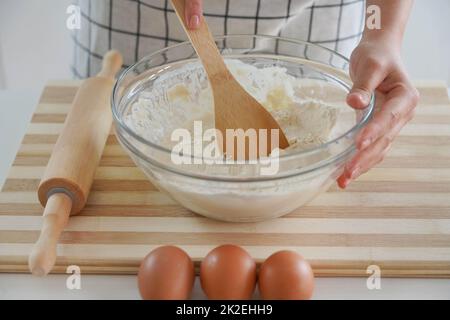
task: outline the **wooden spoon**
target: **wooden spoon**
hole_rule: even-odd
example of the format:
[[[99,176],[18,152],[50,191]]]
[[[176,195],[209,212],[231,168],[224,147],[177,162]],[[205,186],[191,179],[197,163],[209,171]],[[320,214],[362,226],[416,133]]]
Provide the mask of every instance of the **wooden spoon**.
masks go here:
[[[289,146],[288,141],[282,130],[276,121],[266,109],[242,87],[229,71],[216,45],[213,37],[204,18],[200,17],[199,29],[193,30],[188,29],[185,13],[185,0],[171,0],[176,13],[182,23],[183,27],[187,34],[206,71],[213,93],[215,113],[215,126],[222,134],[223,138],[222,143],[218,141],[221,146],[223,151],[232,158],[242,160],[242,153],[237,153],[237,140],[231,141],[233,148],[227,147],[226,138],[226,129],[242,129],[245,131],[249,129],[254,129],[258,134],[260,129],[267,129],[267,148],[259,148],[264,141],[259,141],[259,133],[257,136],[257,145],[250,150],[249,145],[249,139],[246,139],[245,152],[245,160],[254,159],[255,153],[249,152],[256,149],[256,156],[267,156],[273,149],[278,148],[283,149]],[[277,144],[275,140],[273,146],[271,142],[271,129],[278,129],[279,139]]]

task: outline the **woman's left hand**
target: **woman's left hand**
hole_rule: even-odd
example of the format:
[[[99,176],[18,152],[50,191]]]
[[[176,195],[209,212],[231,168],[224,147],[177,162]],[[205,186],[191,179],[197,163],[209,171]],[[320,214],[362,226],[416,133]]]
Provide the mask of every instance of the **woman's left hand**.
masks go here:
[[[354,84],[353,88],[347,98],[347,104],[356,109],[366,108],[369,103],[372,93],[376,92],[381,95],[380,103],[372,119],[356,138],[357,153],[346,165],[344,171],[337,181],[339,186],[343,189],[352,181],[382,161],[389,150],[393,141],[405,124],[413,118],[415,108],[419,99],[419,93],[410,82],[402,64],[399,46],[387,39],[363,39],[353,53],[350,60],[350,75]]]

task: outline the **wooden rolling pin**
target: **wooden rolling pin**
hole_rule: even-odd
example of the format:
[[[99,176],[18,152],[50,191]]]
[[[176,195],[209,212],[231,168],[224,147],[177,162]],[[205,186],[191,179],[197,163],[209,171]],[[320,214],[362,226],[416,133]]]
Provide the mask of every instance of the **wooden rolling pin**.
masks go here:
[[[79,213],[85,205],[95,172],[100,160],[106,141],[111,129],[112,119],[110,104],[110,98],[115,80],[115,76],[122,66],[122,57],[117,51],[110,51],[104,56],[102,69],[98,75],[85,80],[79,89],[74,99],[71,110],[67,116],[64,127],[57,141],[38,189],[39,200],[45,208],[43,215],[43,226],[39,237],[29,257],[29,268],[34,275],[43,276],[49,273],[54,265],[57,254],[56,249],[58,240],[71,215]]]

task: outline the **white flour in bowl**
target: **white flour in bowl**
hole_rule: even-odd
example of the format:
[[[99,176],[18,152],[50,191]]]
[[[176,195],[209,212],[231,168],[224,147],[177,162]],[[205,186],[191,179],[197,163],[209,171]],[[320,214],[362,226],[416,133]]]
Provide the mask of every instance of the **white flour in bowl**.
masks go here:
[[[139,135],[153,142],[158,143],[169,149],[176,143],[169,140],[173,129],[184,128],[191,130],[194,121],[199,120],[203,121],[203,130],[214,128],[214,107],[212,94],[207,80],[198,63],[191,63],[184,66],[179,70],[168,72],[156,80],[151,90],[142,93],[125,119],[127,125]],[[336,123],[338,109],[327,105],[318,100],[301,98],[296,92],[302,85],[301,80],[289,75],[285,68],[274,66],[263,68],[259,68],[234,59],[227,59],[226,63],[231,72],[245,89],[270,112],[280,125],[289,141],[290,147],[285,151],[304,149],[317,146],[327,141],[331,131]]]
[[[152,169],[144,168],[152,182],[162,190],[166,191],[177,201],[192,211],[214,218],[231,221],[255,221],[276,217],[287,213],[304,204],[332,183],[337,166],[333,164],[310,173],[271,181],[253,183],[237,182],[230,183],[213,180],[218,175],[232,177],[248,177],[258,173],[254,167],[215,165],[191,165],[190,172],[211,176],[212,180],[201,180]],[[288,74],[287,69],[279,66],[268,66],[260,68],[234,59],[227,59],[226,63],[231,72],[245,89],[271,113],[281,126],[290,143],[290,147],[282,152],[287,153],[315,147],[329,141],[336,124],[339,109],[308,96],[302,89],[307,79],[300,79]],[[170,141],[173,130],[181,128],[192,130],[194,121],[203,120],[203,130],[214,127],[214,111],[213,98],[205,73],[198,62],[193,62],[173,71],[167,70],[159,75],[148,90],[142,90],[137,99],[133,104],[125,118],[126,123],[133,131],[147,140],[160,145],[170,150],[178,141]],[[152,150],[142,149],[143,155]],[[303,166],[297,162],[295,166]]]

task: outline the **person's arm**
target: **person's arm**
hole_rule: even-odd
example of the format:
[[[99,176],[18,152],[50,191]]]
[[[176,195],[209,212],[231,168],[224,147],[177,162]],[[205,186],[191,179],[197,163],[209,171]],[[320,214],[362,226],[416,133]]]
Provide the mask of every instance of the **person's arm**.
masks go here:
[[[382,101],[379,105],[379,111],[356,138],[357,152],[354,158],[347,164],[343,173],[338,179],[339,186],[344,188],[352,181],[383,160],[395,138],[406,123],[412,119],[419,97],[418,93],[409,80],[403,65],[401,57],[401,46],[406,25],[413,2],[412,0],[398,0],[394,1],[378,0],[368,0],[366,6],[377,5],[381,8],[381,29],[370,30],[366,26],[360,43],[351,55],[350,75],[354,84],[350,93],[347,98],[347,103],[354,108],[365,108],[369,103],[371,94],[376,91],[382,96]]]
[[[356,54],[352,55],[352,66],[351,71],[355,77],[352,81],[359,81],[355,84],[354,91],[356,95],[350,95],[350,98],[361,98],[357,94],[362,94],[364,97],[355,103],[361,102],[365,107],[368,103],[370,98],[370,94],[384,79],[387,74],[383,74],[382,71],[387,72],[387,69],[382,64],[396,58],[400,59],[400,53],[403,36],[406,25],[411,9],[413,0],[397,0],[393,1],[379,0],[367,0],[367,7],[377,5],[381,10],[381,29],[369,29],[366,24],[360,44],[373,47],[378,46],[380,51],[384,50],[386,54],[382,55],[375,52],[367,52],[368,54],[364,60],[375,72],[375,76],[371,76],[368,72],[358,72],[364,70],[365,65],[354,63],[360,61],[353,61]]]
[[[396,0],[392,1],[380,0],[367,0],[367,8],[368,8],[374,5],[379,7],[381,10],[382,29],[369,29],[365,25],[364,38],[368,38],[372,37],[379,38],[379,37],[391,39],[397,44],[401,44],[406,26],[413,4],[413,0]]]
[[[191,29],[195,29],[198,27],[200,20],[201,15],[202,17],[203,11],[203,7],[202,0],[186,0],[186,5],[185,10],[186,20],[188,23],[188,27]]]

